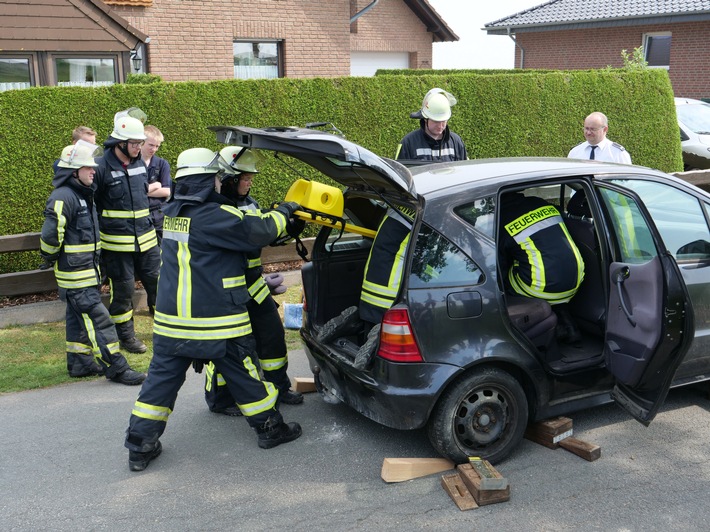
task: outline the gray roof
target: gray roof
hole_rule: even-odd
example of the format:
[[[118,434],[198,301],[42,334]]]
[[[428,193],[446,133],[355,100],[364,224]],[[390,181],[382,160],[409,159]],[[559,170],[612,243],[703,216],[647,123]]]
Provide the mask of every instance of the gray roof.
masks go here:
[[[695,22],[703,20],[710,20],[710,0],[552,0],[547,2],[492,22],[486,23],[484,29],[489,34],[497,34],[516,33],[527,31],[574,29],[590,27],[605,27],[621,25],[638,25],[660,23]]]

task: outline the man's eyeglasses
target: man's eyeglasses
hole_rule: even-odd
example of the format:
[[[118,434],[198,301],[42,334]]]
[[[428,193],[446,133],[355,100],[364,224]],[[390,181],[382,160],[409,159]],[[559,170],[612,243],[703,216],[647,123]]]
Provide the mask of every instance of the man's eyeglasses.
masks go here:
[[[130,140],[126,142],[128,143],[127,144],[132,147],[141,147],[144,143],[144,141],[142,140]]]
[[[604,128],[605,126],[594,128],[586,127],[586,126],[583,128],[585,132],[596,132]]]

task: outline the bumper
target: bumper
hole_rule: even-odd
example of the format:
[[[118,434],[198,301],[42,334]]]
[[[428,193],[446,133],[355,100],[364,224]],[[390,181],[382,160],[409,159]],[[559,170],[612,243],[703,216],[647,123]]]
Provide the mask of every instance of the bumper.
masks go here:
[[[324,389],[361,414],[385,426],[397,429],[418,429],[425,426],[431,411],[446,383],[461,370],[457,366],[421,363],[391,363],[376,356],[370,370],[361,371],[353,367],[351,362],[333,352],[304,335],[304,349],[310,363],[311,369],[319,380]]]

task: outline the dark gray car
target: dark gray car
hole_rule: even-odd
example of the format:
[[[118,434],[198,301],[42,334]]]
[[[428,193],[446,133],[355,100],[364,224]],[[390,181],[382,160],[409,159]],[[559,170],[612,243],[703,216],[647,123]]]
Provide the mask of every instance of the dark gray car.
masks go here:
[[[710,379],[710,195],[671,176],[642,167],[570,160],[530,158],[468,161],[408,168],[335,135],[298,128],[214,127],[219,141],[289,156],[303,163],[317,181],[321,173],[344,186],[344,218],[319,231],[309,262],[301,268],[306,302],[301,336],[320,392],[327,401],[342,401],[376,422],[399,429],[427,428],[432,444],[438,452],[460,463],[475,455],[499,462],[516,448],[528,423],[615,400],[642,424],[651,422],[671,386]],[[515,191],[543,198],[559,208],[585,262],[585,279],[569,306],[582,332],[582,340],[572,345],[556,342],[555,322],[544,302],[506,295],[501,281],[498,226],[500,197]],[[356,329],[323,343],[317,339],[324,325],[348,307],[357,306],[373,234],[389,207],[406,207],[413,215],[413,230],[405,254],[403,283],[394,305],[385,313],[375,354],[364,367],[353,360],[365,339]],[[341,230],[344,223],[363,229],[360,233]]]

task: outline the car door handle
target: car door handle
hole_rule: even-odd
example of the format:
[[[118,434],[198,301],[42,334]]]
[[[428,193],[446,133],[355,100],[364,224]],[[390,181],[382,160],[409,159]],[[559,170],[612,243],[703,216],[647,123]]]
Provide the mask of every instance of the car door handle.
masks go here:
[[[620,303],[623,311],[627,319],[632,326],[632,327],[636,327],[636,322],[628,308],[621,288],[626,279],[630,277],[630,270],[628,266],[623,266],[625,267],[620,268],[614,277],[614,283],[616,284]]]

